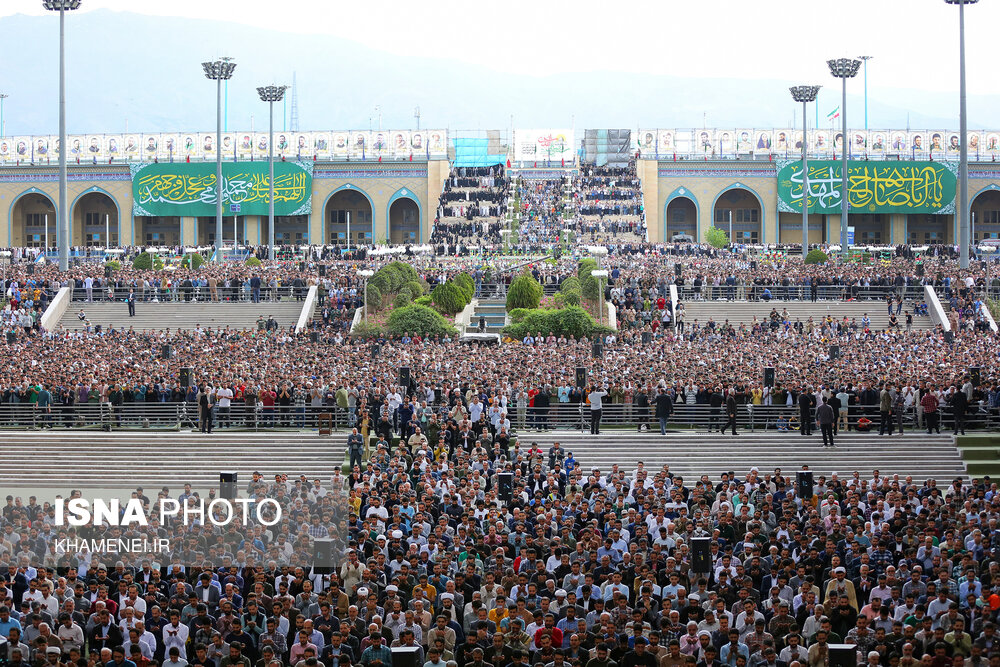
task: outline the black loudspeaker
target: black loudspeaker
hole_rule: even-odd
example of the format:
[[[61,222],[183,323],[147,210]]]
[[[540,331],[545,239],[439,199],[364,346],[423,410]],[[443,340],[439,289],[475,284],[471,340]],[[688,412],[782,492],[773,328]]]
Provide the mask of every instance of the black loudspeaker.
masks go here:
[[[836,360],[840,358],[840,345],[832,345],[829,349],[829,357],[831,361]]]
[[[172,354],[171,345],[167,344],[161,345],[161,359],[170,359]]]
[[[812,471],[805,470],[807,471],[798,471],[797,475],[798,489],[798,495],[803,499],[808,500],[812,498],[813,494],[813,478]]]
[[[29,263],[26,267],[26,274],[29,275],[34,275],[35,269],[35,267],[33,263]]]
[[[105,278],[111,278],[113,273],[112,269],[109,265],[105,265],[104,270],[104,274]]]
[[[950,344],[954,342],[954,332],[950,330],[948,330],[944,332],[944,337],[946,342]]]
[[[594,358],[599,358],[603,357],[603,344],[599,341],[592,343],[592,353]]]
[[[299,261],[301,262],[298,262],[298,270],[301,271],[305,271],[306,265],[307,264],[303,261]]]
[[[772,367],[766,367],[764,370],[763,382],[765,387],[774,387],[775,383],[775,369]]]
[[[408,388],[410,384],[410,367],[400,367],[399,371],[398,384],[404,387],[404,388]]]
[[[973,386],[976,387],[980,386],[981,382],[981,372],[980,367],[970,367],[969,370],[970,380]]]
[[[96,326],[95,324],[95,333],[100,334],[102,331],[102,326],[101,324],[97,324]]]
[[[16,341],[16,333],[12,331],[8,331],[6,334],[6,340],[8,344],[14,344]]]
[[[692,570],[697,573],[707,573],[711,572],[711,557],[710,548],[711,538],[707,537],[695,537],[691,539],[691,546],[692,558],[691,562]]]
[[[916,274],[919,278],[924,276],[924,265],[921,261],[916,264]]]
[[[316,538],[313,544],[313,561],[312,572],[315,574],[330,574],[334,572],[336,567],[334,560],[333,539]]]
[[[180,386],[185,389],[190,387],[193,382],[193,375],[191,367],[181,367],[180,370]]]
[[[585,367],[576,367],[575,375],[576,381],[576,387],[582,388],[586,386],[586,376],[587,376]]]
[[[326,270],[327,268],[325,264],[320,264],[318,267],[318,274],[321,278],[326,276]]]
[[[757,268],[757,262],[755,261],[751,261],[750,266],[751,264],[751,270],[754,270],[754,272]]]
[[[828,644],[828,663],[829,667],[855,667],[859,664],[857,656],[857,646],[844,644]]]
[[[418,660],[418,646],[409,647],[405,646],[399,646],[397,647],[391,647],[392,659],[392,663],[393,667],[422,667]]]
[[[674,268],[676,277],[677,276],[681,276],[682,274],[683,268],[681,263],[675,263],[675,267]]]
[[[509,502],[512,498],[513,488],[512,489],[513,474],[509,472],[502,472],[498,474],[498,497],[505,502]]]
[[[642,344],[650,344],[652,340],[652,336],[651,332],[645,331],[641,333],[641,340]]]
[[[237,474],[236,472],[220,472],[220,498],[224,499],[233,500],[236,496]]]
[[[314,330],[310,332],[310,338],[311,342],[315,343],[319,342],[319,332]]]

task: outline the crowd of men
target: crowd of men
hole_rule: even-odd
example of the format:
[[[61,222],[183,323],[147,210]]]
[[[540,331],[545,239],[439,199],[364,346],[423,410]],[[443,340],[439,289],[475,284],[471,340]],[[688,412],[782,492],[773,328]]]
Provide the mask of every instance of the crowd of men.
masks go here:
[[[445,182],[439,200],[430,243],[454,246],[464,245],[495,246],[501,244],[501,234],[510,196],[511,184],[503,164],[484,167],[454,167]]]

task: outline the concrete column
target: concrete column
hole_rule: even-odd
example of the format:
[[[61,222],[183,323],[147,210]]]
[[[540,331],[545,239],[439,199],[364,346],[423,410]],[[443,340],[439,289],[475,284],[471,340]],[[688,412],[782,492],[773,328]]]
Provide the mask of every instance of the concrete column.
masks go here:
[[[197,217],[181,217],[181,245],[190,246],[196,247],[198,245],[197,232]]]

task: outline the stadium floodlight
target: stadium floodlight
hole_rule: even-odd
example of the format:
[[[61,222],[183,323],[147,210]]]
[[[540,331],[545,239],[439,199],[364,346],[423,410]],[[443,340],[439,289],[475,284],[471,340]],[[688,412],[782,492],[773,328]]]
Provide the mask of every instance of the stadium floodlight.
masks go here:
[[[970,217],[968,195],[968,160],[967,109],[965,47],[965,32],[964,9],[965,5],[977,4],[978,0],[945,0],[946,4],[959,5],[959,51],[960,125],[959,204],[958,208],[959,244],[960,251],[959,260],[960,269],[965,269],[969,268],[970,252]]]
[[[269,185],[269,205],[268,256],[269,260],[274,260],[275,254],[274,246],[275,230],[274,200],[273,121],[273,104],[282,100],[288,86],[267,85],[256,88],[261,101],[269,103],[269,137],[268,141]]]
[[[67,271],[68,267],[71,227],[68,202],[68,185],[66,158],[66,125],[65,108],[66,104],[65,87],[65,13],[79,8],[83,0],[43,0],[43,7],[47,10],[59,12],[60,22],[59,54],[59,204],[56,229],[60,271]]]
[[[846,90],[847,80],[856,76],[862,64],[861,60],[849,58],[839,58],[826,61],[833,77],[841,79],[842,83],[842,103],[841,107],[842,127],[842,180],[841,203],[841,228],[840,241],[845,257],[849,250],[847,241],[849,208],[848,183],[848,153],[849,141],[847,125]]]
[[[216,193],[217,202],[216,213],[216,222],[215,255],[217,263],[222,261],[223,218],[223,191],[221,141],[222,123],[222,81],[227,81],[231,78],[237,64],[227,57],[214,61],[201,63],[207,79],[217,81],[217,118],[216,161],[217,170]]]
[[[802,150],[802,233],[803,237],[802,244],[802,255],[804,261],[808,253],[808,208],[809,190],[807,148],[808,141],[807,118],[807,104],[816,100],[820,85],[801,85],[788,88],[793,98],[796,102],[802,103],[803,125],[801,146]]]
[[[367,323],[367,314],[368,310],[367,305],[367,297],[368,279],[374,275],[374,271],[369,269],[358,270],[358,275],[365,279],[364,292],[364,309],[363,313],[364,317],[364,322]]]

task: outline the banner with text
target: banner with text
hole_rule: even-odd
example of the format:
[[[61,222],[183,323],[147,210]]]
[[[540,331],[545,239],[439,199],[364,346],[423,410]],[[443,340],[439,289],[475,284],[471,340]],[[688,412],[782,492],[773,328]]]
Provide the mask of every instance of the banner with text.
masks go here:
[[[515,148],[514,157],[516,161],[525,162],[556,162],[564,160],[570,162],[575,160],[573,131],[568,129],[546,130],[526,130],[516,129],[515,134]]]
[[[133,191],[133,214],[139,216],[215,216],[217,202],[216,167],[211,163],[149,164],[131,163]],[[238,205],[240,215],[267,215],[269,198],[268,165],[261,162],[223,163],[223,182],[222,186],[224,213],[230,214],[232,206]],[[312,178],[312,162],[275,162],[274,167],[274,192],[275,214],[284,216],[303,215],[311,212]]]
[[[908,213],[941,214],[954,213],[957,180],[955,163],[946,162],[891,162],[855,161],[848,163],[848,199],[851,210],[867,213]],[[823,160],[808,162],[809,176],[808,210],[813,213],[837,214],[841,211],[842,173],[840,162]],[[779,211],[801,212],[803,195],[802,161],[778,161],[778,187]]]

